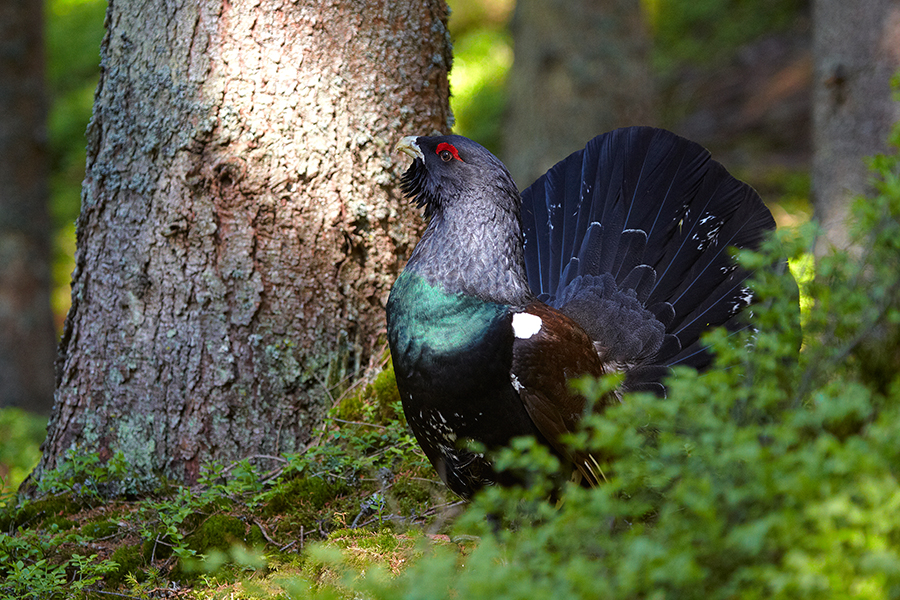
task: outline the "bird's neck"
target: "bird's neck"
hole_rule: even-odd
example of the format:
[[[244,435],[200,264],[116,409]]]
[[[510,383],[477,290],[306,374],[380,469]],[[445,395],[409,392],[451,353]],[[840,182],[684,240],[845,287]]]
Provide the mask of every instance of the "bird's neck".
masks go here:
[[[447,292],[477,297],[485,301],[514,306],[524,306],[533,300],[533,295],[528,286],[525,270],[522,229],[518,213],[489,204],[484,206],[451,207],[435,213],[411,257],[406,268]]]

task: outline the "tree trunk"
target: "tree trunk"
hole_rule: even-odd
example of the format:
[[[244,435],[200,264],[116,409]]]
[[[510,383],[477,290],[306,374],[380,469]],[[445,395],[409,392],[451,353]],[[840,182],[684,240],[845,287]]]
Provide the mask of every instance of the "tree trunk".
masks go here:
[[[63,337],[55,410],[37,480],[69,450],[100,453],[102,459],[120,450],[136,472],[138,489],[154,485],[159,474],[177,482],[194,483],[202,463],[301,450],[331,401],[330,392],[369,361],[384,329],[384,307],[391,284],[420,231],[414,210],[399,196],[397,180],[403,166],[392,148],[402,135],[446,131],[449,117],[447,73],[450,61],[445,1],[181,0],[143,2],[116,0],[110,4],[101,55],[102,72],[88,134],[88,153],[71,308]]]
[[[849,244],[845,223],[853,197],[866,192],[870,174],[862,158],[886,151],[886,140],[892,124],[900,120],[900,103],[892,100],[890,78],[900,70],[900,0],[869,0],[860,3],[843,0],[816,0],[813,5],[815,77],[813,103],[813,158],[812,189],[815,214],[824,230],[826,244],[820,244],[819,251],[824,251],[830,245],[845,247]]]
[[[649,60],[649,39],[638,0],[518,0],[512,22],[512,29],[515,45],[515,59],[509,78],[509,101],[504,133],[504,159],[519,187],[524,188],[565,156],[583,147],[585,142],[603,132],[626,125],[654,124],[654,95]]]
[[[53,364],[56,353],[56,338],[50,304],[50,225],[47,206],[48,197],[43,35],[43,2],[31,0],[0,0],[0,144],[0,406],[17,406],[40,413],[50,413],[53,399]]]

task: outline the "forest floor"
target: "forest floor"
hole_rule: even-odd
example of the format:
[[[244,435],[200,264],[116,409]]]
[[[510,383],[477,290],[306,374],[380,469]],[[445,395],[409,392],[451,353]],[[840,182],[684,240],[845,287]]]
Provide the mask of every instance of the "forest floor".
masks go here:
[[[22,500],[7,490],[0,514],[0,568],[7,580],[0,585],[0,597],[21,598],[115,597],[140,598],[276,597],[283,591],[277,582],[299,578],[314,585],[336,585],[341,575],[309,547],[338,549],[347,568],[363,571],[376,564],[395,574],[411,556],[423,553],[423,547],[453,545],[450,535],[452,522],[464,509],[464,503],[446,490],[411,437],[401,412],[390,367],[360,392],[347,395],[334,407],[319,433],[319,443],[303,454],[253,459],[205,469],[196,487],[162,484],[153,493],[137,495],[128,492],[128,467],[118,456],[103,464],[94,456],[70,456],[61,469],[51,474],[33,500]],[[469,541],[460,540],[461,552]]]

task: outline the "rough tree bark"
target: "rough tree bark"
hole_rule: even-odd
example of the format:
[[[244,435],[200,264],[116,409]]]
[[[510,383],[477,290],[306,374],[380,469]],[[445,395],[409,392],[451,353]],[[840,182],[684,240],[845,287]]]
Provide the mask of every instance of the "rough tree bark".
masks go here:
[[[853,197],[866,192],[869,174],[863,158],[886,150],[885,142],[892,124],[900,120],[900,104],[892,99],[889,79],[900,70],[900,0],[868,0],[864,2],[848,2],[844,0],[816,0],[813,4],[814,41],[813,144],[812,192],[815,214],[824,230],[825,243],[819,245],[818,251],[825,251],[829,246],[846,247],[849,243],[845,223]]]
[[[138,475],[138,487],[153,485],[158,474],[178,482],[192,483],[205,460],[226,461],[301,449],[329,402],[329,389],[367,363],[384,328],[383,308],[391,284],[419,233],[414,209],[399,197],[397,179],[403,166],[392,147],[402,135],[448,130],[448,72],[450,57],[444,0],[155,0],[110,2],[101,54],[102,73],[88,135],[88,152],[72,296],[58,367],[57,405],[34,479],[38,479],[70,449],[99,452],[102,458],[120,450]]]
[[[509,98],[504,133],[503,153],[505,161],[520,188],[528,185],[555,163],[582,146],[593,136],[620,126],[654,123],[654,92],[649,61],[650,43],[639,0],[518,0],[511,26],[515,44],[515,59],[509,78]]]
[[[35,0],[0,0],[0,406],[17,406],[41,413],[50,413],[53,399],[53,364],[56,354],[56,340],[50,303],[50,240],[51,230],[48,213],[46,110],[44,81],[43,22],[43,3]]]

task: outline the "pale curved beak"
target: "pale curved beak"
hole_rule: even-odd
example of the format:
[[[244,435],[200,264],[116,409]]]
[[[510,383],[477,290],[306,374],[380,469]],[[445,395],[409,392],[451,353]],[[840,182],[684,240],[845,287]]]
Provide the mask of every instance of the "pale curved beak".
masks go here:
[[[418,138],[415,136],[406,136],[399,141],[395,147],[398,150],[406,154],[414,159],[420,159],[424,161],[424,155],[416,142]]]

